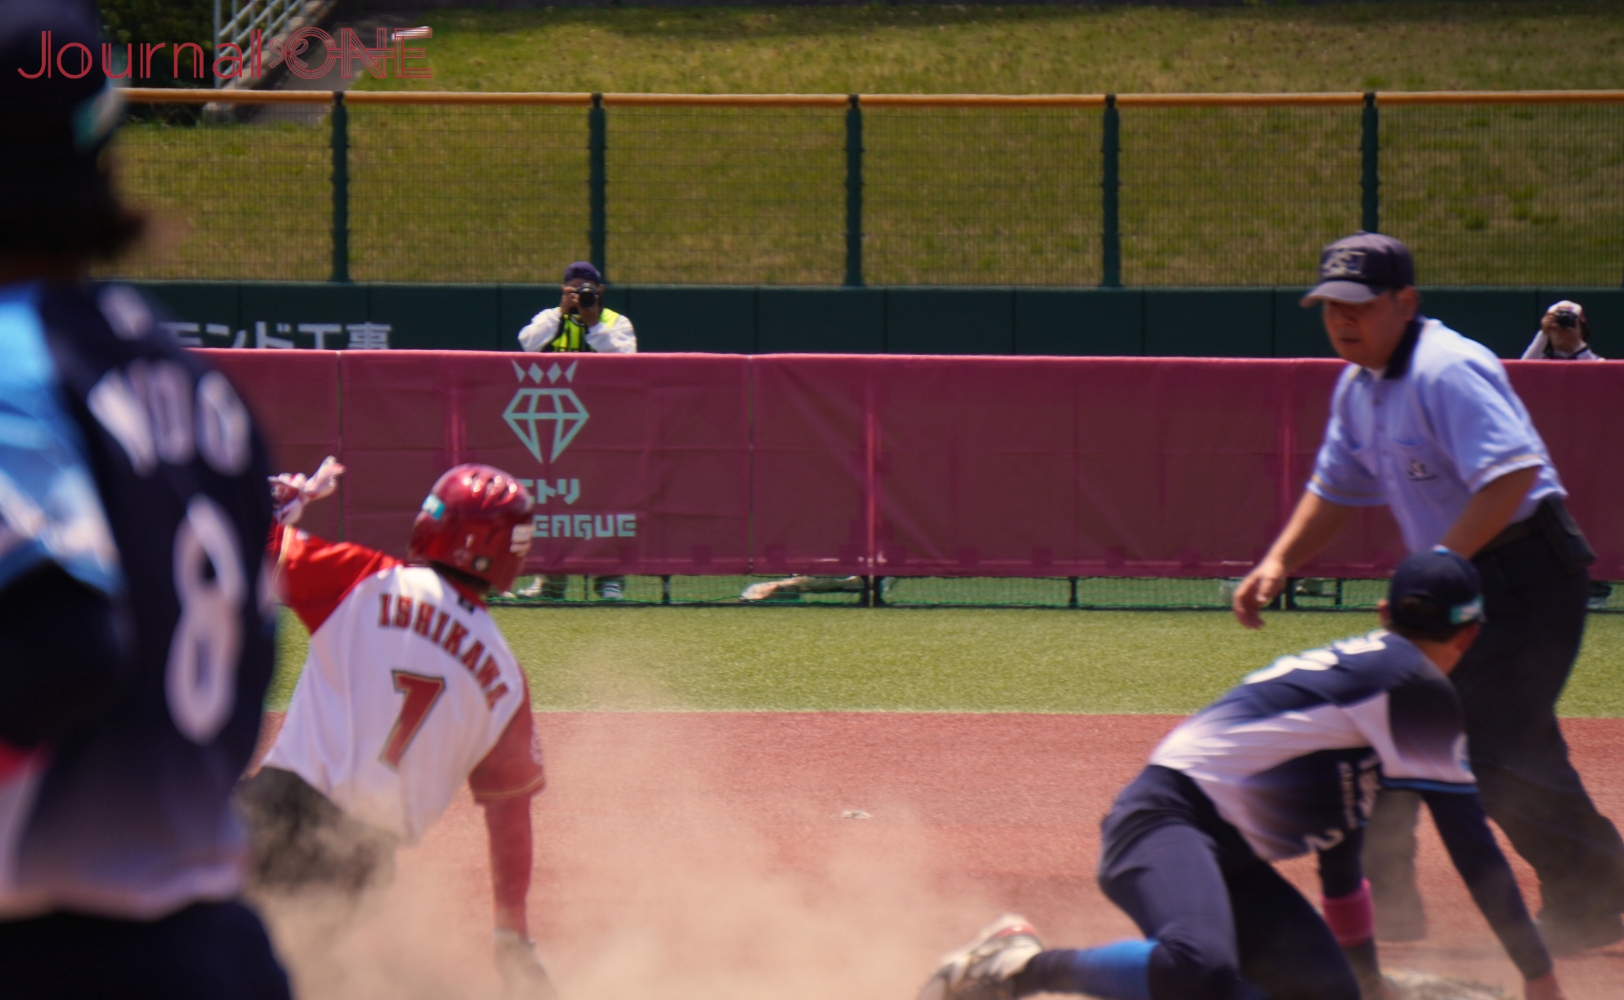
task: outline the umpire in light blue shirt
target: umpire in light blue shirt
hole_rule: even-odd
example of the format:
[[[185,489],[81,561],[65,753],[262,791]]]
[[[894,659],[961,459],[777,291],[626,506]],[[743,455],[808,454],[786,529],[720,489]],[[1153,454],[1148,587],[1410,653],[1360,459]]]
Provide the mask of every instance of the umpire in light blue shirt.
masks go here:
[[[1566,492],[1532,421],[1495,356],[1485,347],[1422,315],[1408,247],[1392,237],[1363,232],[1338,241],[1321,252],[1320,283],[1301,302],[1306,307],[1320,303],[1329,340],[1348,365],[1336,387],[1323,443],[1310,481],[1290,521],[1259,564],[1237,589],[1232,609],[1243,626],[1261,628],[1260,611],[1284,589],[1288,575],[1328,545],[1358,507],[1388,504],[1412,553],[1439,545],[1473,560],[1482,578],[1487,625],[1452,677],[1466,712],[1470,759],[1488,812],[1539,875],[1544,905],[1540,920],[1546,943],[1559,955],[1624,939],[1624,845],[1612,823],[1596,810],[1571,763],[1553,710],[1579,650],[1585,622],[1591,549],[1563,504]],[[1425,937],[1425,919],[1413,878],[1415,797],[1384,792],[1371,822],[1364,858],[1375,898],[1379,935],[1391,941]]]

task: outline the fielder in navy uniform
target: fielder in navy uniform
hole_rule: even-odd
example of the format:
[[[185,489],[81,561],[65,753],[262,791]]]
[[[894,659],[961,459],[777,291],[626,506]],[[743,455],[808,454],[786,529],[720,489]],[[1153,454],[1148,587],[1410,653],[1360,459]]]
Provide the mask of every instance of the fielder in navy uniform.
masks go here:
[[[1282,591],[1287,575],[1326,546],[1359,507],[1387,504],[1411,553],[1441,545],[1474,561],[1484,582],[1485,634],[1451,677],[1464,707],[1474,770],[1489,814],[1539,875],[1543,905],[1539,923],[1553,952],[1564,955],[1624,938],[1624,844],[1612,823],[1597,811],[1569,758],[1554,709],[1580,649],[1590,591],[1587,566],[1595,557],[1564,504],[1566,491],[1533,423],[1492,351],[1420,313],[1413,261],[1403,242],[1363,232],[1333,243],[1322,252],[1319,284],[1302,301],[1320,305],[1333,348],[1350,363],[1337,383],[1323,443],[1310,481],[1286,529],[1236,591],[1233,611],[1244,626],[1261,627],[1260,609]],[[1384,792],[1372,818],[1365,861],[1375,897],[1380,938],[1407,941],[1426,936],[1424,915],[1413,872],[1416,796]]]
[[[70,72],[79,69],[77,45],[98,56],[97,21],[89,7],[62,0],[0,0],[0,385],[0,993],[9,998],[239,998],[285,1000],[289,988],[257,916],[236,901],[246,843],[228,802],[254,747],[273,658],[271,602],[261,555],[270,523],[266,453],[247,410],[228,381],[179,349],[133,290],[82,281],[90,259],[113,256],[139,234],[140,218],[120,207],[110,187],[105,147],[121,113],[118,97],[95,64],[77,80],[59,72],[32,78],[46,31]]]
[[[1468,764],[1461,706],[1448,677],[1481,629],[1482,611],[1478,573],[1467,560],[1443,550],[1412,555],[1397,568],[1380,609],[1385,629],[1280,660],[1252,674],[1220,700],[1178,726],[1153,752],[1148,768],[1118,796],[1104,823],[1099,879],[1105,894],[1132,918],[1146,937],[1091,949],[1045,949],[1022,918],[1006,915],[945,961],[920,995],[921,1000],[1007,1000],[1039,993],[1080,993],[1106,1000],[1356,1000],[1382,997],[1386,991],[1378,969],[1370,897],[1360,867],[1361,831],[1378,786],[1416,790],[1425,801],[1455,866],[1525,981],[1527,1000],[1561,998],[1552,962],[1489,828]],[[1323,916],[1268,863],[1312,852],[1318,854]]]

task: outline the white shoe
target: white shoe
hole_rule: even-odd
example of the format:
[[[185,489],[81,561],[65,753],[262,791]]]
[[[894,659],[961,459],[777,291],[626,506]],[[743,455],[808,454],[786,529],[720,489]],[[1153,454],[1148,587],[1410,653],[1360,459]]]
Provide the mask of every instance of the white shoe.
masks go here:
[[[1007,913],[983,929],[968,945],[943,957],[941,966],[918,995],[918,1000],[1012,1000],[1014,993],[1014,977],[1044,948],[1035,930],[1020,916]]]
[[[599,600],[608,601],[619,601],[624,599],[624,583],[618,579],[607,579],[597,583],[596,588]]]

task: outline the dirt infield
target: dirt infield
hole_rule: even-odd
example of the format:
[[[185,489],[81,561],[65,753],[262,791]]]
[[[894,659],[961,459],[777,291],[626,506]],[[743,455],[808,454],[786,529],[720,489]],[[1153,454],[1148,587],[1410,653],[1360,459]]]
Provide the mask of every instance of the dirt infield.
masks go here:
[[[981,714],[773,713],[541,713],[537,718],[551,782],[535,806],[537,878],[531,897],[532,930],[569,1000],[607,1000],[656,994],[672,1000],[911,998],[937,956],[1005,907],[1033,918],[1051,943],[1083,945],[1135,934],[1132,925],[1102,897],[1093,881],[1100,816],[1175,717]],[[295,950],[315,935],[352,970],[340,980],[302,983],[308,996],[494,996],[488,956],[488,884],[482,819],[465,794],[418,847],[402,852],[397,886],[370,907],[360,928],[329,940],[285,917],[277,938]],[[1384,963],[1513,986],[1518,980],[1427,827],[1420,871],[1433,922],[1433,936],[1421,945],[1386,947]],[[1566,720],[1575,761],[1605,813],[1624,819],[1624,719]],[[1559,963],[1570,1000],[1617,1000],[1624,992],[1624,947],[1617,946]],[[1293,880],[1316,896],[1311,861],[1283,866]],[[1531,872],[1514,858],[1532,902]]]

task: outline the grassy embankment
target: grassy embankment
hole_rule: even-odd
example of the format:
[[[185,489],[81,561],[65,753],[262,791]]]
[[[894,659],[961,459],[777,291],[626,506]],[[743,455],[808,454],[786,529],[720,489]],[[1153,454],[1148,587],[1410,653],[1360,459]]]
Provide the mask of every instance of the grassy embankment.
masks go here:
[[[433,80],[410,84],[428,90],[1027,93],[1609,88],[1624,82],[1624,3],[1419,3],[1193,9],[1039,7],[615,9],[430,13]],[[839,283],[844,275],[845,166],[843,110],[613,109],[609,112],[609,268],[619,282]],[[1094,284],[1099,281],[1099,111],[873,110],[865,113],[865,263],[869,284]],[[1588,108],[1395,108],[1383,113],[1383,226],[1417,246],[1424,283],[1616,285],[1624,254],[1624,110]],[[587,253],[586,114],[582,109],[354,109],[350,110],[352,273],[357,280],[532,281]],[[1358,109],[1124,110],[1122,120],[1123,279],[1130,285],[1300,283],[1324,239],[1359,224],[1360,120]],[[321,123],[196,128],[132,127],[122,139],[129,187],[173,220],[168,242],[120,269],[133,277],[325,279],[329,266],[328,126]],[[362,89],[404,85],[364,78]]]

